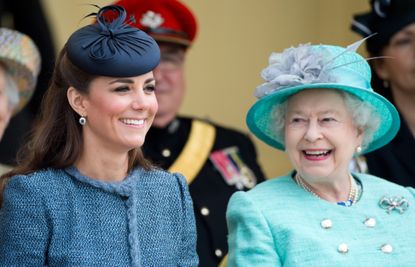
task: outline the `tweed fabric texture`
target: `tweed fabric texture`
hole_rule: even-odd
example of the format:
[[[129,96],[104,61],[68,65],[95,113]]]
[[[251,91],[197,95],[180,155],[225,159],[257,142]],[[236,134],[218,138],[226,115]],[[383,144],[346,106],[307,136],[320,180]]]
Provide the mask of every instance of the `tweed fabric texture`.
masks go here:
[[[227,215],[229,231],[229,267],[236,266],[294,266],[323,267],[334,266],[338,267],[347,266],[397,266],[404,267],[415,266],[415,255],[413,251],[415,244],[415,235],[414,224],[415,220],[414,189],[403,187],[373,176],[362,174],[353,175],[361,181],[363,192],[359,202],[350,207],[340,206],[317,198],[297,185],[290,176],[285,176],[262,183],[248,192],[238,192],[233,195],[228,206]],[[402,196],[412,204],[405,212],[401,214],[395,210],[389,214],[377,204],[383,196]],[[321,221],[331,219],[332,225],[331,229],[326,229],[321,226]],[[390,253],[385,253],[380,248],[386,244],[390,244],[394,250]],[[376,225],[372,228],[363,223],[369,218],[376,219]],[[338,252],[339,245],[345,243],[349,249],[347,253]]]
[[[180,266],[197,266],[198,260],[196,252],[196,231],[192,204],[184,177],[179,174],[172,174],[159,170],[146,171],[140,168],[134,169],[121,183],[108,183],[82,176],[74,166],[64,170],[50,169],[39,171],[29,175],[12,177],[7,186],[4,195],[4,202],[0,212],[0,266]]]

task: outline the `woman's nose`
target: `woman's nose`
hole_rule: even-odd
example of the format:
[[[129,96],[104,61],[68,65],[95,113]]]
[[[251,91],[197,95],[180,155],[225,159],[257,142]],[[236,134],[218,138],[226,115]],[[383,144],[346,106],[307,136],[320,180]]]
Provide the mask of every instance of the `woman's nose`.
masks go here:
[[[136,93],[135,93],[132,100],[132,104],[131,104],[133,109],[136,110],[143,110],[147,108],[148,106],[148,101],[146,101],[146,97],[144,93],[138,93],[140,92]]]
[[[307,141],[312,142],[314,142],[322,138],[323,135],[322,134],[321,129],[317,121],[310,121],[306,130],[304,137]]]

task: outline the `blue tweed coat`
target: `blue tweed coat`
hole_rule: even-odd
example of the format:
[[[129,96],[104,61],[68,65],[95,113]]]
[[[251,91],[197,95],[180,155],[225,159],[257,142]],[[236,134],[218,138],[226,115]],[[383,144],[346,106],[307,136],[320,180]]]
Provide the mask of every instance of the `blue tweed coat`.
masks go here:
[[[302,266],[313,267],[330,267],[369,266],[384,267],[388,266],[411,267],[415,266],[415,200],[414,195],[415,191],[369,175],[357,174],[353,176],[361,181],[363,192],[359,201],[351,207],[340,206],[317,198],[297,185],[289,175],[264,182],[248,192],[238,192],[233,195],[228,206],[227,216],[229,231],[229,251],[228,266],[251,266],[272,267],[281,266],[298,267]],[[410,204],[409,208],[402,213],[395,209],[389,213],[378,204],[383,197],[389,198],[395,196],[407,200]],[[331,226],[326,222],[331,222]]]
[[[64,170],[50,169],[39,171],[29,175],[12,177],[7,186],[4,195],[4,202],[0,212],[0,266],[154,266],[197,266],[198,262],[196,251],[196,232],[192,204],[184,177],[178,174],[172,174],[159,170],[146,171],[137,167],[121,183],[106,183],[81,175],[76,168],[72,167]]]

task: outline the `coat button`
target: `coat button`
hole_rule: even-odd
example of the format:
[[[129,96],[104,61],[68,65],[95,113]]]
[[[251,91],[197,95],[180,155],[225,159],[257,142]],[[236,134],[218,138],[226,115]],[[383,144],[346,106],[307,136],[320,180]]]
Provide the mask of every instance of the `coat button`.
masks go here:
[[[208,216],[210,212],[210,211],[207,207],[203,207],[200,209],[200,213],[204,216]]]
[[[345,254],[346,253],[349,251],[348,245],[344,243],[343,243],[339,245],[338,248],[338,252],[341,253]]]
[[[380,249],[381,251],[387,254],[391,253],[393,251],[393,247],[389,244],[383,244]]]
[[[162,156],[166,158],[169,157],[170,157],[171,153],[172,152],[168,149],[163,149],[162,152]]]
[[[332,221],[329,219],[324,219],[326,220],[322,220],[320,224],[323,229],[328,229],[332,228]]]
[[[220,249],[216,249],[215,251],[215,255],[219,258],[222,257],[223,253]]]
[[[368,227],[372,228],[375,227],[376,224],[376,220],[373,218],[367,218],[364,222],[364,224]]]

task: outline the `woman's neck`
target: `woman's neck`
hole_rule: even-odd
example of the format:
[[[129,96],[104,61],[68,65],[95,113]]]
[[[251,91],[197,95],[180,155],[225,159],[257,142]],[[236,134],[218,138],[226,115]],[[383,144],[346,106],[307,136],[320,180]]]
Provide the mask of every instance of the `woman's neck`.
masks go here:
[[[129,158],[128,153],[129,152],[125,153],[110,151],[101,147],[95,146],[91,146],[84,149],[81,155],[75,164],[77,168],[82,174],[92,178],[109,182],[118,182],[123,180],[127,176],[128,166],[128,160]]]
[[[346,179],[339,179],[327,181],[310,181],[310,179],[305,179],[297,174],[297,179],[302,180],[304,186],[302,186],[300,181],[300,186],[305,187],[306,190],[314,194],[318,197],[327,201],[332,202],[339,202],[347,200],[349,196],[351,189],[351,180],[348,175]]]
[[[395,104],[398,108],[401,114],[401,115],[405,120],[413,136],[415,137],[415,89],[414,92],[409,93],[405,91],[401,90],[392,90],[392,94],[394,101]]]

